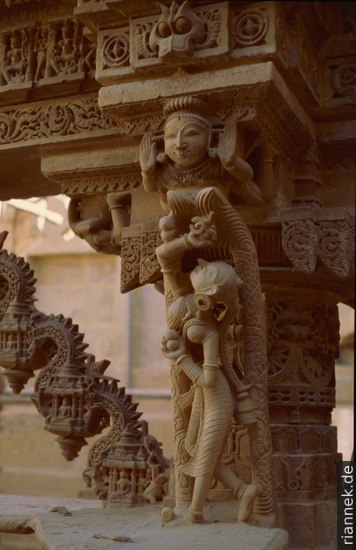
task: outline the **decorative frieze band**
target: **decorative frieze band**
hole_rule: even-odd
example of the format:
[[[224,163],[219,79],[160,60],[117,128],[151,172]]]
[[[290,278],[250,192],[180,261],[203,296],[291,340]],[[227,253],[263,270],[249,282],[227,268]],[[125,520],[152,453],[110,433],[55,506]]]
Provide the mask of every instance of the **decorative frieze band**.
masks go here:
[[[98,34],[98,55],[97,78],[102,82],[113,76],[122,77],[135,71],[154,68],[158,65],[172,67],[177,64],[204,63],[205,58],[212,62],[215,57],[230,54],[234,57],[240,57],[242,50],[257,49],[269,45],[275,50],[274,37],[274,21],[272,3],[257,3],[247,7],[231,6],[230,15],[228,2],[221,2],[199,6],[185,2],[180,5],[173,1],[169,6],[160,4],[161,13],[139,18],[132,18],[127,27],[100,30]],[[93,2],[80,2],[80,6]]]
[[[68,136],[100,131],[116,130],[117,126],[109,117],[98,108],[97,101],[97,94],[88,96],[82,96],[74,101],[62,100],[55,103],[37,104],[21,108],[10,108],[0,111],[0,146],[12,143],[43,140],[51,140],[56,137]]]
[[[86,176],[82,176],[62,183],[62,193],[69,195],[73,195],[85,193],[89,193],[102,192],[106,193],[114,191],[123,191],[130,190],[140,185],[142,179],[140,172],[130,172],[124,173],[120,173],[106,174],[93,174]]]
[[[40,24],[36,23],[0,34],[0,102],[8,101],[14,103],[14,98],[18,101],[23,101],[29,97],[36,98],[46,97],[50,95],[49,86],[56,87],[56,94],[58,94],[58,85],[71,91],[75,88],[79,89],[80,82],[87,76],[93,79],[95,71],[95,65],[96,47],[83,35],[83,26],[75,19],[67,17]]]

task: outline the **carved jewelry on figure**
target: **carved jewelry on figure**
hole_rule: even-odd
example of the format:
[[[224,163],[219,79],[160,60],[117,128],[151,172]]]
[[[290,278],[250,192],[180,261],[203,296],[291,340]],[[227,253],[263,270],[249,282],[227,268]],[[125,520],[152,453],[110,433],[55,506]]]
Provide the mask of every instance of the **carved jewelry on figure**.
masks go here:
[[[144,186],[147,191],[157,191],[163,203],[166,204],[166,194],[169,189],[186,188],[200,188],[210,185],[218,186],[227,190],[251,204],[258,204],[262,202],[261,191],[253,180],[253,171],[251,167],[241,156],[243,145],[234,121],[227,122],[223,130],[213,127],[205,113],[206,106],[203,100],[191,96],[175,98],[169,101],[164,108],[164,114],[166,118],[163,135],[145,134],[142,139],[140,150],[140,160]]]

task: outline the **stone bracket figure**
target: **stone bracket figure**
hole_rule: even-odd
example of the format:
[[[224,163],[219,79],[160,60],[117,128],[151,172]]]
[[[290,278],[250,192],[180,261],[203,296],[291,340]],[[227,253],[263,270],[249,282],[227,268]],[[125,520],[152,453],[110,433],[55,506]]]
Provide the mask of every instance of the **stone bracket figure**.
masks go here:
[[[72,198],[69,205],[68,214],[69,224],[74,233],[81,238],[84,238],[92,248],[99,252],[110,254],[119,254],[121,250],[121,244],[122,228],[128,225],[130,220],[131,196],[131,192],[113,192],[106,195],[100,194],[78,198]]]
[[[275,517],[273,484],[271,471],[272,447],[268,421],[265,305],[260,284],[256,250],[249,230],[229,200],[242,199],[251,205],[258,205],[262,200],[261,191],[255,183],[252,167],[243,159],[243,143],[234,120],[227,121],[223,130],[218,131],[206,115],[204,101],[194,97],[177,97],[167,102],[164,108],[166,120],[162,135],[146,134],[141,141],[140,158],[144,188],[148,191],[157,193],[166,214],[160,221],[162,243],[156,251],[163,277],[167,309],[168,332],[163,343],[164,354],[171,360],[172,393],[173,399],[175,494],[176,508],[163,510],[162,523],[172,520],[177,512],[190,506],[189,521],[202,521],[204,504],[213,479],[220,480],[225,487],[229,487],[239,502],[238,519],[252,521],[260,525],[272,525]],[[247,429],[250,443],[252,484],[246,486],[221,461],[227,438],[226,426],[231,425],[234,414]],[[231,335],[240,334],[239,352],[240,360],[236,363]],[[199,255],[209,261],[207,265],[195,262]],[[215,443],[209,449],[209,440]]]
[[[243,144],[235,121],[227,121],[222,132],[218,132],[218,148],[212,146],[213,136],[215,139],[216,131],[203,113],[205,105],[203,101],[197,98],[185,97],[174,99],[168,102],[164,109],[167,119],[164,129],[163,136],[156,136],[148,133],[143,136],[140,147],[140,161],[144,188],[150,192],[156,191],[160,197],[163,209],[167,212],[167,205],[166,196],[169,189],[195,189],[205,187],[217,181],[225,193],[230,193],[252,205],[258,205],[262,203],[262,193],[253,179],[254,175],[251,166],[242,158]],[[163,152],[161,146],[162,138],[164,146]]]

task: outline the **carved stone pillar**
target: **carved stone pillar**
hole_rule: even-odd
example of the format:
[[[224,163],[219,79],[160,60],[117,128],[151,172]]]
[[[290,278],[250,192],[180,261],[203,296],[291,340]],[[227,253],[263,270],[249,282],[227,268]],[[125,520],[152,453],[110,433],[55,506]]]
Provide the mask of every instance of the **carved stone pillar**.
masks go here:
[[[267,306],[268,341],[269,396],[272,441],[274,453],[273,468],[280,523],[289,531],[291,544],[323,546],[335,540],[336,510],[336,461],[342,459],[337,450],[337,428],[331,425],[331,414],[335,404],[335,359],[338,355],[339,325],[336,295],[312,287],[298,288],[292,283],[278,288],[269,284],[265,286]]]

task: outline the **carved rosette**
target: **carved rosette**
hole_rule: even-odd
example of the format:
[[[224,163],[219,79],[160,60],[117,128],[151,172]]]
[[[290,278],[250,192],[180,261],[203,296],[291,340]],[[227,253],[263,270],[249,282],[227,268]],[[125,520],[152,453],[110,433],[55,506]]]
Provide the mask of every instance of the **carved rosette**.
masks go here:
[[[268,20],[265,9],[261,8],[248,8],[238,14],[234,22],[232,35],[236,46],[239,47],[246,47],[264,44],[268,29]]]
[[[315,271],[318,261],[325,265],[330,271],[339,277],[348,277],[353,261],[353,226],[348,220],[326,219],[299,219],[297,220],[282,222],[282,244],[284,252],[294,268],[307,274],[311,274]]]
[[[332,95],[333,99],[339,99],[351,97],[356,95],[356,63],[346,64],[348,63],[343,63],[336,65],[332,65],[329,67],[330,75],[330,86],[332,91]]]

